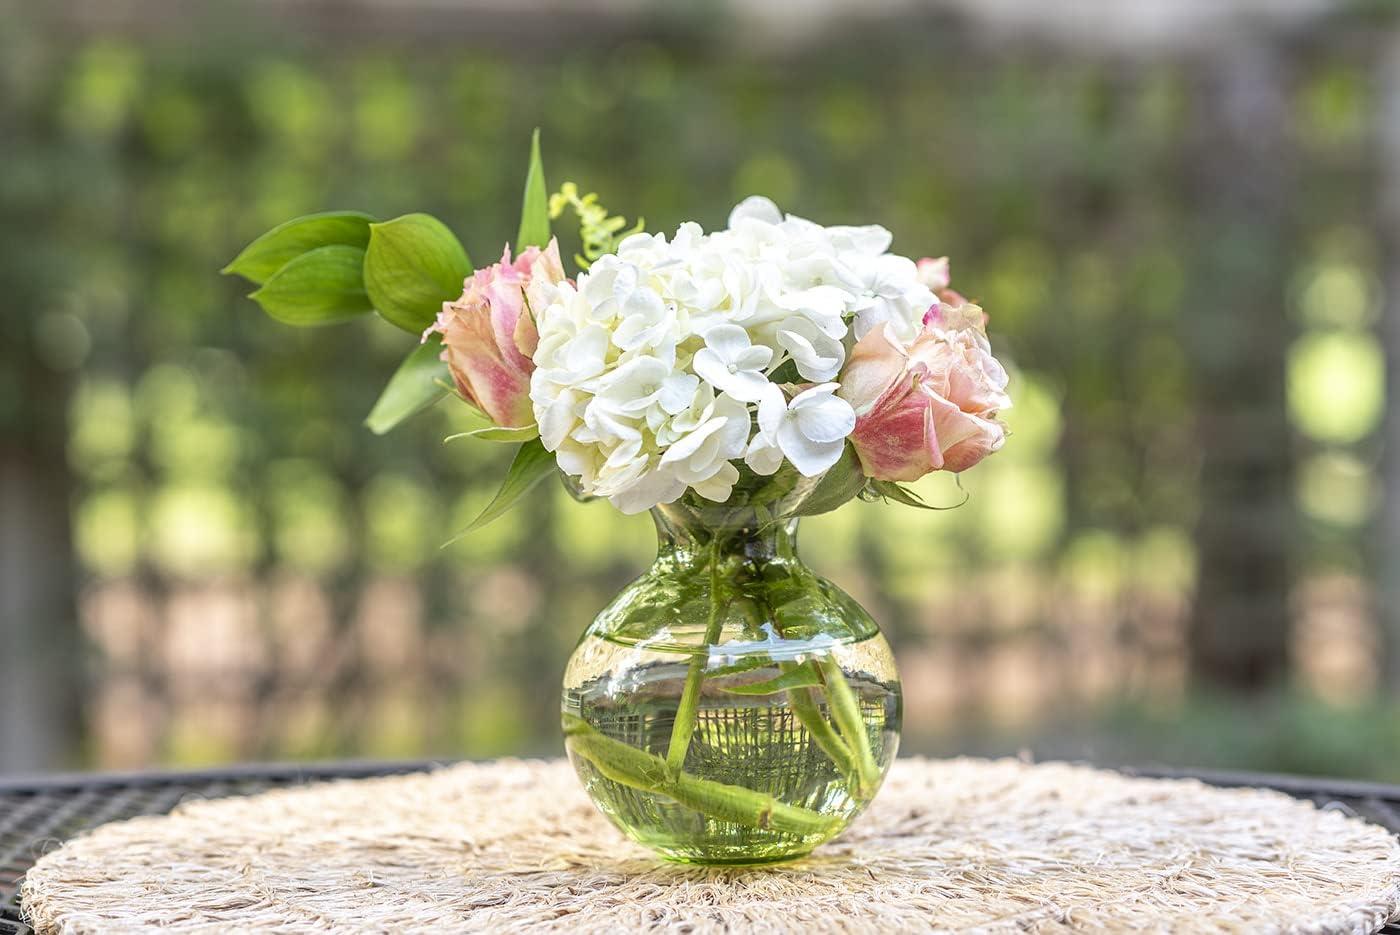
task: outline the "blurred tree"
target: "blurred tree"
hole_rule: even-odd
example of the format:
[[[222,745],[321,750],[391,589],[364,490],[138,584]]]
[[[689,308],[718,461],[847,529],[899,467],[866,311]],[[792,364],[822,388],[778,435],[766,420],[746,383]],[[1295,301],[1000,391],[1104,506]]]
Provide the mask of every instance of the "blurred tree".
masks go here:
[[[76,577],[70,538],[70,509],[75,492],[67,466],[67,413],[73,373],[85,353],[86,332],[79,320],[54,305],[63,250],[52,221],[64,196],[51,123],[43,114],[44,90],[35,73],[44,64],[26,51],[27,32],[21,20],[0,4],[7,27],[0,34],[0,83],[11,91],[0,95],[0,133],[5,157],[0,168],[0,203],[7,205],[0,231],[0,466],[0,690],[0,757],[6,770],[34,770],[60,762],[71,752],[78,718],[80,642],[75,604]]]
[[[0,14],[0,427],[7,477],[0,593],[4,750],[50,745],[108,766],[225,757],[556,752],[558,670],[583,625],[650,556],[648,522],[554,494],[440,552],[436,547],[489,500],[508,449],[437,442],[464,418],[449,404],[381,439],[359,423],[413,338],[367,324],[297,332],[267,320],[218,269],[245,242],[280,219],[315,210],[358,207],[382,217],[426,209],[452,225],[477,263],[493,260],[516,225],[523,140],[542,125],[550,182],[574,178],[658,232],[692,217],[713,228],[737,197],[765,190],[794,212],[830,223],[886,222],[901,253],[952,253],[956,280],[990,309],[995,344],[1017,370],[1012,444],[967,479],[970,503],[938,515],[863,505],[810,524],[808,556],[879,612],[906,666],[910,748],[1015,749],[987,720],[1041,736],[1045,718],[1126,695],[1179,712],[1184,662],[1200,684],[1255,689],[1282,674],[1290,615],[1302,626],[1333,613],[1288,605],[1294,524],[1283,358],[1291,343],[1282,298],[1300,244],[1341,223],[1366,242],[1370,151],[1335,147],[1333,69],[1367,85],[1376,41],[1335,27],[1256,35],[1248,48],[1213,33],[1159,53],[1036,43],[917,11],[777,50],[756,38],[736,49],[722,5],[691,5],[695,20],[637,12],[529,19],[463,6],[369,4],[349,19],[321,6],[171,2],[106,7],[58,0],[42,7],[69,21],[41,33]],[[1373,654],[1364,540],[1372,503],[1313,471],[1308,502],[1348,521],[1327,531],[1356,605],[1355,627],[1313,639]],[[1286,396],[1329,432],[1367,421],[1334,380],[1369,337],[1367,323],[1318,343],[1318,372]],[[11,714],[74,706],[79,642],[69,604],[76,585],[94,661],[85,732],[48,745],[58,727]],[[1369,465],[1368,438],[1357,436],[1314,465]],[[1377,120],[1359,96],[1345,109],[1363,140]],[[1290,118],[1291,83],[1325,91]],[[70,510],[82,579],[63,566]],[[946,476],[922,486],[934,503],[958,500]],[[1400,551],[1400,506],[1392,503],[1386,556]],[[1375,568],[1396,589],[1386,611],[1400,618],[1400,575]]]
[[[1379,584],[1384,664],[1382,668],[1384,683],[1391,694],[1400,695],[1400,563],[1395,560],[1400,554],[1400,407],[1393,396],[1400,385],[1400,33],[1387,44],[1379,69],[1380,99],[1377,145],[1380,174],[1376,221],[1381,254],[1380,264],[1386,278],[1383,287],[1385,297],[1381,320],[1381,338],[1386,350],[1385,382],[1388,399],[1384,423],[1384,500],[1380,517],[1378,554],[1382,559],[1374,569]]]
[[[1200,250],[1181,321],[1196,368],[1196,439],[1201,455],[1200,496],[1203,506],[1197,524],[1198,585],[1189,631],[1189,664],[1193,680],[1203,687],[1256,691],[1278,682],[1286,671],[1289,629],[1289,562],[1292,525],[1290,431],[1286,416],[1284,364],[1288,333],[1285,296],[1294,222],[1290,215],[1293,163],[1287,76],[1279,46],[1262,42],[1233,48],[1202,70],[1195,90],[1201,115],[1189,159],[1193,241]]]

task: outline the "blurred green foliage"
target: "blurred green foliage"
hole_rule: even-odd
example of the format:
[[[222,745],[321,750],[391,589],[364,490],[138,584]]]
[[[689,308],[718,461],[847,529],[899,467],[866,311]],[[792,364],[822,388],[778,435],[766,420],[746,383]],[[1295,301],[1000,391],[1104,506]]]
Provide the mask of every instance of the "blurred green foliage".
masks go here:
[[[7,148],[0,183],[0,274],[11,298],[0,317],[0,427],[40,414],[66,422],[75,546],[84,568],[83,619],[95,673],[85,750],[95,762],[359,754],[555,752],[558,676],[581,628],[652,553],[648,523],[543,487],[518,513],[438,548],[485,506],[511,455],[508,446],[440,440],[478,423],[453,400],[382,438],[361,423],[413,338],[370,321],[298,331],[268,320],[219,269],[255,235],[296,214],[351,208],[385,218],[422,210],[446,220],[473,257],[494,257],[516,230],[524,149],[539,124],[551,180],[575,179],[617,211],[664,231],[689,218],[716,227],[739,197],[764,191],[788,210],[829,223],[886,223],[907,255],[952,255],[954,283],[990,310],[993,343],[1014,368],[1011,443],[965,480],[971,502],[944,514],[860,504],[806,523],[809,558],[884,619],[907,666],[911,750],[977,736],[985,723],[1024,738],[1048,712],[1126,701],[1152,715],[1105,723],[1107,732],[1135,730],[1180,699],[1182,634],[1197,569],[1192,527],[1201,509],[1195,424],[1204,402],[1187,330],[1231,327],[1229,309],[1201,308],[1187,184],[1202,98],[1185,61],[1106,63],[1024,47],[957,55],[961,34],[912,23],[880,34],[878,59],[843,41],[794,56],[730,57],[704,41],[588,39],[546,56],[480,39],[465,48],[414,48],[390,39],[316,43],[235,31],[171,44],[28,30],[21,23],[0,44],[0,114]],[[1296,430],[1299,581],[1341,570],[1369,587],[1366,529],[1377,503],[1374,435],[1386,403],[1383,355],[1374,333],[1380,296],[1372,234],[1352,222],[1375,182],[1359,171],[1375,106],[1370,81],[1346,53],[1299,60],[1292,99],[1307,190],[1280,328],[1290,329],[1286,404]],[[1247,759],[1250,766],[1352,766],[1328,747],[1348,735],[1317,714],[1318,756],[1241,743],[1228,723],[1179,753],[1184,760]],[[1375,623],[1363,608],[1341,676],[1299,666],[1301,683],[1374,679]],[[43,399],[14,381],[35,358],[69,383],[71,401]],[[961,498],[949,477],[930,477],[915,488],[934,504]]]

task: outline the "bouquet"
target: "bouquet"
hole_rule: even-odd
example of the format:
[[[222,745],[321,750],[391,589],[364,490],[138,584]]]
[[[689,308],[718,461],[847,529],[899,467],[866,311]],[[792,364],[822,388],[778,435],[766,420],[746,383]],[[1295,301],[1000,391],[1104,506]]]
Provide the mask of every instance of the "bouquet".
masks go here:
[[[560,471],[575,497],[605,498],[625,514],[653,510],[660,540],[657,563],[618,595],[585,633],[566,670],[562,713],[566,747],[593,800],[624,832],[673,859],[729,863],[789,859],[832,837],[870,803],[897,751],[902,698],[892,656],[874,621],[846,594],[805,567],[795,553],[796,518],[834,509],[857,496],[926,506],[905,484],[934,471],[962,472],[1003,446],[1008,375],[990,351],[982,308],[951,288],[947,258],[915,260],[890,252],[891,233],[880,226],[824,226],[783,212],[768,198],[751,196],[734,208],[721,231],[686,221],[670,237],[613,215],[571,183],[549,196],[535,134],[519,232],[498,261],[477,271],[444,223],[420,213],[380,222],[358,212],[321,214],[290,221],[252,242],[227,269],[261,284],[252,295],[272,317],[297,325],[325,324],[374,313],[418,339],[367,418],[380,433],[452,392],[488,423],[466,435],[519,446],[499,491],[468,530],[499,517],[543,479]],[[568,212],[578,220],[580,248],[570,277],[550,225]]]
[[[286,222],[255,240],[226,269],[260,285],[251,295],[270,316],[293,325],[326,325],[373,313],[419,339],[366,420],[380,434],[452,392],[491,423],[465,435],[520,445],[499,494],[470,528],[496,518],[557,468],[581,497],[604,497],[626,514],[677,501],[723,503],[740,491],[787,491],[798,478],[811,479],[802,512],[827,511],[858,495],[924,505],[904,484],[934,471],[962,472],[1002,446],[1007,433],[999,415],[1010,406],[1006,372],[991,352],[983,309],[951,288],[947,257],[915,260],[890,252],[891,233],[879,225],[826,227],[779,210],[769,198],[750,196],[731,211],[726,229],[708,232],[686,221],[670,236],[625,223],[571,183],[548,196],[535,133],[518,236],[496,263],[474,271],[463,247],[440,220],[418,213],[380,222],[354,211],[317,214]],[[549,227],[567,210],[578,217],[582,248],[570,278]]]

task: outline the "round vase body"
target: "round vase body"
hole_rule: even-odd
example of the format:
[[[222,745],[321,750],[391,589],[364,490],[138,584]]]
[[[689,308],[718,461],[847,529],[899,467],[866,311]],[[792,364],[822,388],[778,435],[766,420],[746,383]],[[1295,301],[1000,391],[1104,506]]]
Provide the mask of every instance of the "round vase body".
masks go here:
[[[655,508],[660,544],[655,565],[621,592],[585,632],[568,664],[564,680],[563,725],[569,757],[594,803],[626,835],[672,860],[721,864],[759,863],[799,857],[840,832],[873,798],[897,750],[902,713],[900,688],[891,651],[873,620],[852,598],[802,564],[795,551],[796,519],[776,520],[741,507],[681,503]]]

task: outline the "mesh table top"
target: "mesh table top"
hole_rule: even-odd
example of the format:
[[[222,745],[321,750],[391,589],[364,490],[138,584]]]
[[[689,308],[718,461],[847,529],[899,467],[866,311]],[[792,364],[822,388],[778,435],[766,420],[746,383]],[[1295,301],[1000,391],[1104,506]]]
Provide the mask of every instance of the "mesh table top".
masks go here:
[[[0,779],[0,935],[31,935],[28,927],[20,923],[17,893],[24,874],[37,858],[69,838],[106,822],[143,815],[164,814],[186,799],[244,795],[321,780],[402,774],[432,767],[430,762],[399,762],[395,763],[344,763],[324,765],[257,765],[202,772],[69,775],[24,779]],[[1125,771],[1148,776],[1193,776],[1215,785],[1267,787],[1372,821],[1400,834],[1400,786],[1285,776],[1145,769]],[[1400,924],[1385,928],[1387,935],[1400,935]]]

